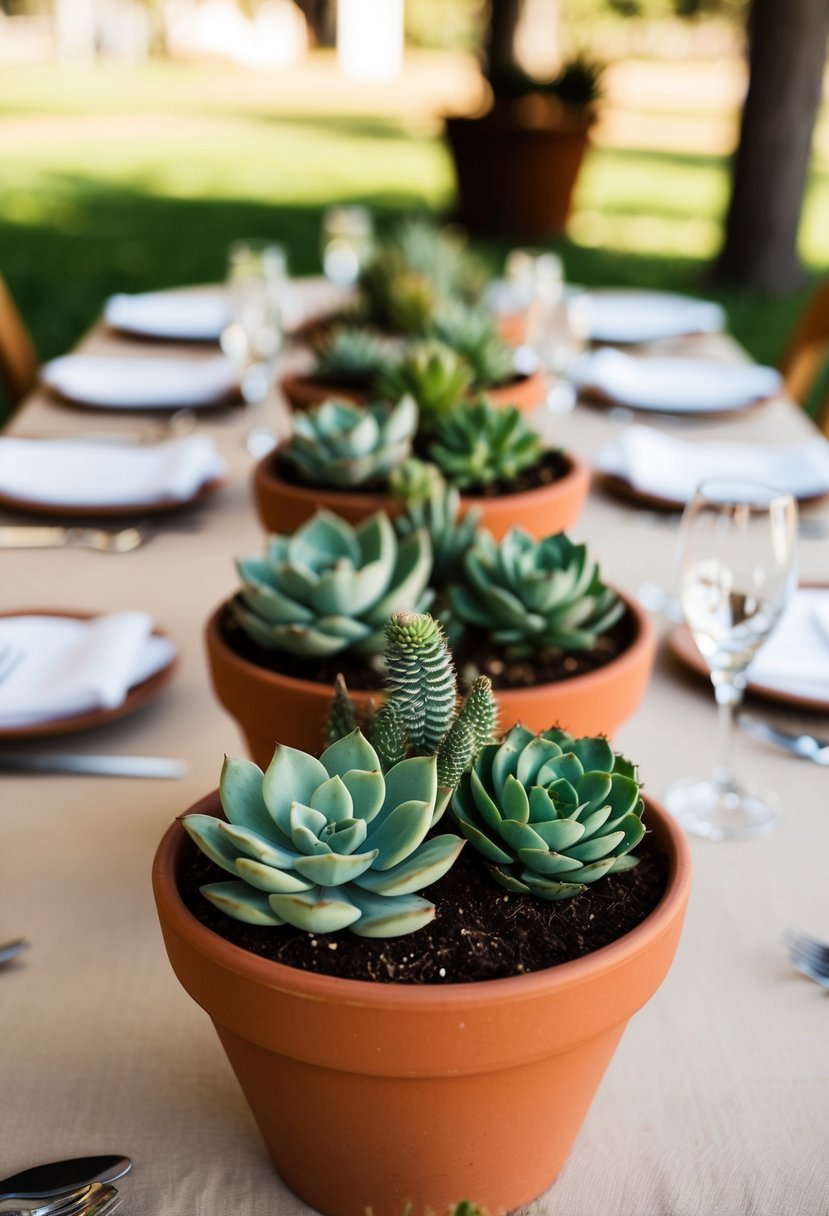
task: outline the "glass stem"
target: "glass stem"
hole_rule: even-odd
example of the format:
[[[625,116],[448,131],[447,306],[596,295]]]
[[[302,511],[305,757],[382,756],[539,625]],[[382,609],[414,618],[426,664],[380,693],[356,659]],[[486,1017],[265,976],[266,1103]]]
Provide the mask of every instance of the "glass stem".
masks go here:
[[[720,672],[713,672],[712,677],[718,708],[718,761],[714,773],[714,781],[724,791],[734,791],[737,787],[732,768],[733,737],[734,733],[733,728],[735,713],[743,698],[744,684],[734,679],[733,675]]]

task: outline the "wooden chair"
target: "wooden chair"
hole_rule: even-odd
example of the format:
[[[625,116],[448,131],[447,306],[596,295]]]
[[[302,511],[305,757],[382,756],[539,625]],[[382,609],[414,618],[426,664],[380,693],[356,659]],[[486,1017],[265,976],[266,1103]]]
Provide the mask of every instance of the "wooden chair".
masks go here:
[[[829,279],[820,285],[807,302],[795,326],[778,364],[779,369],[783,375],[787,392],[804,407],[810,407],[815,396],[819,394],[818,403],[813,417],[823,433],[829,437],[829,384],[826,377],[829,372]]]
[[[2,275],[0,275],[0,379],[7,390],[12,410],[34,386],[38,377],[39,360],[32,341]]]

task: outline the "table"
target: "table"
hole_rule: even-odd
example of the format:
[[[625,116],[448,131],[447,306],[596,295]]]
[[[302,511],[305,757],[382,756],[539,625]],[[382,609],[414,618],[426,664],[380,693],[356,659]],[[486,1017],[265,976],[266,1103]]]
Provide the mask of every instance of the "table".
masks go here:
[[[310,1211],[276,1176],[208,1019],[178,986],[164,953],[150,891],[150,866],[156,844],[171,821],[217,783],[223,753],[244,754],[239,731],[210,692],[201,632],[208,613],[236,587],[232,557],[261,551],[262,537],[254,516],[244,435],[258,419],[240,411],[205,416],[199,427],[214,437],[230,465],[231,483],[193,515],[159,521],[157,535],[143,548],[122,557],[72,551],[2,553],[2,608],[148,609],[183,648],[179,677],[160,700],[125,721],[65,741],[66,749],[185,756],[191,775],[179,782],[60,776],[1,779],[0,841],[3,863],[0,941],[25,933],[33,943],[26,960],[0,974],[0,1173],[58,1157],[113,1151],[132,1155],[136,1167],[121,1187],[127,1216],[192,1216],[196,1213],[299,1216]],[[723,846],[694,841],[695,878],[684,938],[667,983],[628,1028],[565,1169],[536,1209],[551,1216],[811,1216],[829,1211],[829,995],[791,970],[780,942],[787,924],[829,937],[827,773],[741,736],[737,754],[740,772],[780,792],[786,818],[777,832],[761,840]],[[643,707],[618,735],[620,748],[639,762],[649,794],[658,797],[673,777],[708,771],[715,744],[715,709],[706,684],[680,673],[661,652]],[[573,536],[591,542],[608,580],[633,593],[645,579],[671,586],[676,536],[670,521],[594,493]],[[814,432],[795,405],[780,399],[739,419],[685,428],[695,436],[794,442]],[[35,391],[10,429],[19,434],[101,430],[102,415],[63,409]],[[607,413],[582,407],[564,420],[542,420],[554,438],[588,460],[619,425]],[[152,344],[130,342],[96,327],[81,345],[86,352],[158,353]],[[827,577],[829,542],[813,538],[802,543],[802,577]],[[727,358],[741,357],[729,339],[705,338],[706,348]],[[135,419],[106,414],[105,429],[134,428]],[[809,510],[829,519],[826,506]]]

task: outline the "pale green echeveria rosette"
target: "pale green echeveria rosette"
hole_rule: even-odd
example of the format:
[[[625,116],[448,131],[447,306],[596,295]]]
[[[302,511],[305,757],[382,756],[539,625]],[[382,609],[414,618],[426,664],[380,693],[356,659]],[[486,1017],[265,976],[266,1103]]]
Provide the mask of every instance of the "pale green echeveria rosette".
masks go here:
[[[573,543],[563,532],[537,541],[520,529],[514,528],[498,543],[487,531],[481,531],[463,561],[463,579],[449,586],[449,601],[453,612],[462,623],[482,630],[492,644],[503,648],[510,657],[527,657],[544,650],[576,651],[593,649],[600,637],[625,613],[624,601],[601,581],[598,565],[589,557],[586,545]]]
[[[605,738],[575,738],[557,728],[535,735],[518,723],[500,742],[483,747],[471,771],[463,777],[451,805],[460,829],[485,860],[494,879],[509,891],[555,901],[575,896],[608,873],[631,869],[638,861],[629,854],[646,832],[641,818],[644,807],[634,766],[614,752]]]
[[[234,877],[232,881],[206,884],[200,890],[216,907],[235,919],[254,925],[278,926],[286,923],[310,932],[327,933],[346,928],[365,937],[393,937],[412,932],[434,919],[435,905],[415,894],[446,874],[465,843],[452,833],[425,838],[435,819],[438,790],[436,756],[403,759],[383,776],[376,752],[357,729],[327,748],[319,759],[290,747],[278,746],[266,773],[247,760],[226,760],[219,788],[227,822],[204,814],[185,816],[183,825],[202,852]]]
[[[384,626],[394,611],[427,609],[433,595],[428,586],[433,564],[429,536],[421,529],[400,541],[386,514],[379,511],[354,527],[330,512],[320,511],[291,535],[270,535],[265,558],[240,559],[237,566],[243,585],[230,607],[238,624],[251,639],[266,650],[287,652],[303,657],[323,657],[349,649],[360,654],[380,654],[384,648]]]
[[[330,400],[308,410],[295,412],[292,421],[292,435],[283,455],[295,468],[302,479],[311,484],[341,488],[352,488],[386,483],[389,474],[410,456],[418,422],[418,408],[411,397],[404,397],[392,407],[379,403],[364,405],[339,400]]]

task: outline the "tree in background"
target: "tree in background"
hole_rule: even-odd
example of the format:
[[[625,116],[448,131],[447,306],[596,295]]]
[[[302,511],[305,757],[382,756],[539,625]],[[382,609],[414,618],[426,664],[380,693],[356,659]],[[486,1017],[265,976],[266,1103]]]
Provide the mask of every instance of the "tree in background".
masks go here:
[[[798,285],[804,276],[797,251],[797,238],[816,116],[821,97],[829,23],[829,0],[753,0],[748,25],[749,85],[742,116],[740,140],[734,163],[732,189],[726,222],[725,241],[713,272],[716,279],[745,287],[781,293]]]

